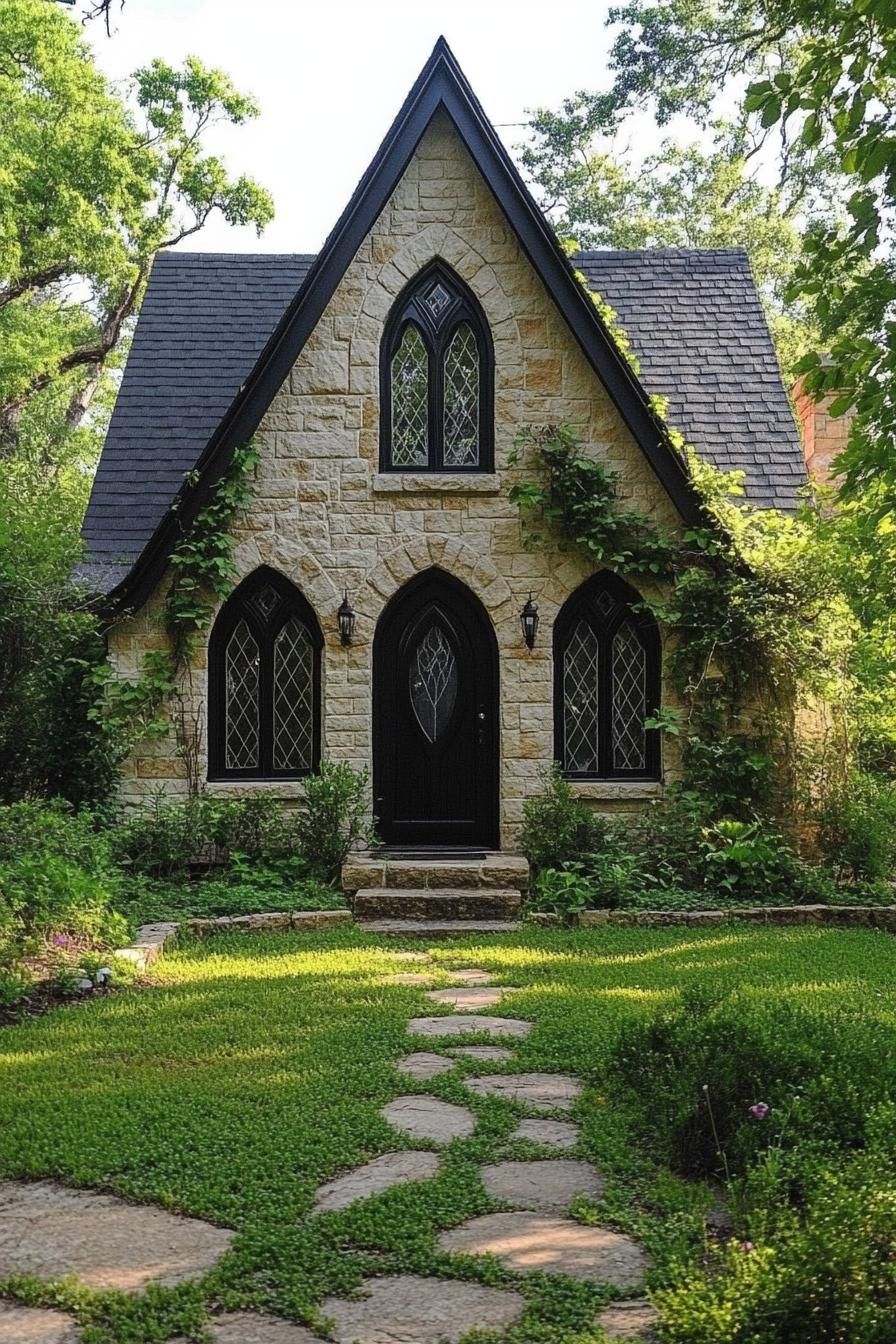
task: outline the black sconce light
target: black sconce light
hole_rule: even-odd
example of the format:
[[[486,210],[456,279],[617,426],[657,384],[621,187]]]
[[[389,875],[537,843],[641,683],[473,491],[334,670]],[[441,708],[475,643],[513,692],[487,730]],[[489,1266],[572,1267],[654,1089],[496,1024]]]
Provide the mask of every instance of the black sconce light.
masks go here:
[[[520,614],[520,619],[524,641],[528,649],[532,650],[534,646],[539,623],[538,607],[534,602],[531,592]]]
[[[356,615],[349,602],[346,589],[342,602],[337,610],[337,617],[340,639],[343,646],[351,645],[356,619]]]

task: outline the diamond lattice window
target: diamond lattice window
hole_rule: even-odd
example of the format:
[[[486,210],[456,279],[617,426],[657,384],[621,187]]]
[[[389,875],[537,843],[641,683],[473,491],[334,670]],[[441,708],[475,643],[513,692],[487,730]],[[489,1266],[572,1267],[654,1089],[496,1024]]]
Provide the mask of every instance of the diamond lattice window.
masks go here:
[[[273,764],[276,771],[298,772],[310,770],[313,762],[314,715],[314,647],[306,627],[295,618],[290,618],[274,640],[273,681]]]
[[[580,620],[573,630],[564,654],[563,679],[564,764],[566,769],[574,773],[593,774],[598,772],[599,749],[598,683],[598,663],[599,649],[597,636],[588,621]]]
[[[259,689],[260,655],[259,647],[246,621],[242,619],[235,627],[228,642],[226,652],[225,689],[226,702],[225,759],[227,770],[246,770],[257,769],[259,764]]]
[[[478,303],[458,278],[440,263],[425,268],[420,277],[405,290],[385,324],[381,354],[381,464],[384,470],[456,472],[490,470],[493,457],[493,377],[491,336]]]
[[[280,575],[264,567],[237,588],[224,605],[216,621],[209,646],[209,777],[254,779],[303,776],[315,768],[319,758],[320,657],[321,639],[315,615],[301,593]]]
[[[636,608],[637,596],[616,580],[599,578],[583,586],[558,616],[556,631],[557,664],[555,689],[558,760],[568,774],[588,778],[658,778],[660,761],[656,730],[648,730],[644,723],[660,701],[660,636],[650,617]]]
[[[444,366],[444,464],[449,467],[476,467],[479,460],[479,352],[474,332],[468,323],[461,323],[455,332],[446,352]]]
[[[613,719],[613,763],[615,769],[626,771],[643,771],[646,765],[646,736],[644,722],[647,715],[645,650],[630,624],[626,623],[619,629],[613,641],[612,652]]]
[[[395,466],[410,468],[427,466],[429,458],[429,439],[428,435],[429,395],[428,354],[419,330],[414,326],[408,324],[392,362],[392,459]]]

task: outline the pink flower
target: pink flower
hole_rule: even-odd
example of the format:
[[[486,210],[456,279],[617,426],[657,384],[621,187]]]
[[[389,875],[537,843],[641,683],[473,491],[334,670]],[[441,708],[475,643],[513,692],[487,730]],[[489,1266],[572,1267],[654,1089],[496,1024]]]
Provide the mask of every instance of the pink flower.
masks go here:
[[[765,1102],[759,1102],[749,1108],[749,1112],[754,1119],[762,1121],[768,1115],[770,1108]]]
[[[745,1254],[752,1252],[755,1248],[754,1244],[750,1241],[743,1241],[740,1246],[741,1251]]]

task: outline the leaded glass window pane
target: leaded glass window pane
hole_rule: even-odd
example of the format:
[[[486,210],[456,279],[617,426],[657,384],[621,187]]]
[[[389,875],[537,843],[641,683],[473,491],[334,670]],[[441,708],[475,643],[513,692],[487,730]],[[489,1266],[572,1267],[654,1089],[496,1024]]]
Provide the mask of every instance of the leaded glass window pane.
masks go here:
[[[472,329],[468,323],[461,323],[454,334],[445,354],[444,369],[444,464],[448,467],[476,467],[479,462],[479,395],[480,363],[478,346]]]
[[[429,458],[428,413],[428,355],[419,330],[410,323],[405,329],[399,346],[392,359],[392,465],[398,467],[427,467]]]
[[[282,628],[274,642],[273,689],[273,765],[275,770],[296,771],[310,770],[313,762],[314,688],[314,648],[310,635],[303,623],[292,617]]]
[[[245,770],[259,768],[259,682],[260,660],[259,647],[246,621],[241,619],[235,627],[227,644],[225,659],[225,763],[228,770]]]
[[[644,770],[646,766],[646,733],[644,722],[647,713],[646,694],[646,657],[644,648],[631,625],[627,622],[618,631],[613,642],[612,659],[613,709],[612,715],[613,763],[615,770]]]
[[[440,624],[433,622],[422,637],[411,660],[409,680],[409,687],[411,702],[416,719],[429,741],[434,743],[449,723],[457,697],[458,682],[456,658],[450,643]]]
[[[598,721],[598,639],[590,623],[582,618],[574,627],[565,648],[563,659],[563,690],[564,768],[573,773],[597,774],[599,770],[598,757],[599,738]]]

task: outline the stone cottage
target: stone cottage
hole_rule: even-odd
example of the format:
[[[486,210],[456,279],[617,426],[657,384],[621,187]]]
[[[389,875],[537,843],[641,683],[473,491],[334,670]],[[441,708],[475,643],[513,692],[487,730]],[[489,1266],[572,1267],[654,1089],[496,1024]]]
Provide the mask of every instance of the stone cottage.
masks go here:
[[[699,506],[680,458],[651,406],[651,393],[668,398],[668,419],[716,466],[745,472],[748,499],[790,509],[807,477],[800,441],[746,258],[739,250],[590,252],[568,259],[529,193],[447,45],[440,40],[319,256],[162,253],[155,262],[86,516],[86,578],[110,610],[109,653],[121,677],[138,676],[145,652],[165,646],[161,617],[170,554],[240,444],[257,445],[251,504],[235,521],[237,585],[215,614],[204,650],[184,675],[180,698],[193,729],[192,770],[218,795],[265,789],[294,798],[322,757],[369,767],[383,841],[416,848],[512,847],[525,800],[555,758],[587,799],[626,808],[658,794],[669,769],[658,734],[644,725],[663,697],[663,632],[637,609],[639,593],[619,577],[551,547],[528,548],[508,489],[521,476],[507,461],[520,430],[566,423],[576,427],[583,446],[618,472],[622,496],[671,529],[695,522]],[[121,786],[128,801],[189,786],[182,741],[173,733],[135,747]],[[638,377],[620,353],[575,270],[615,309],[641,363]]]

